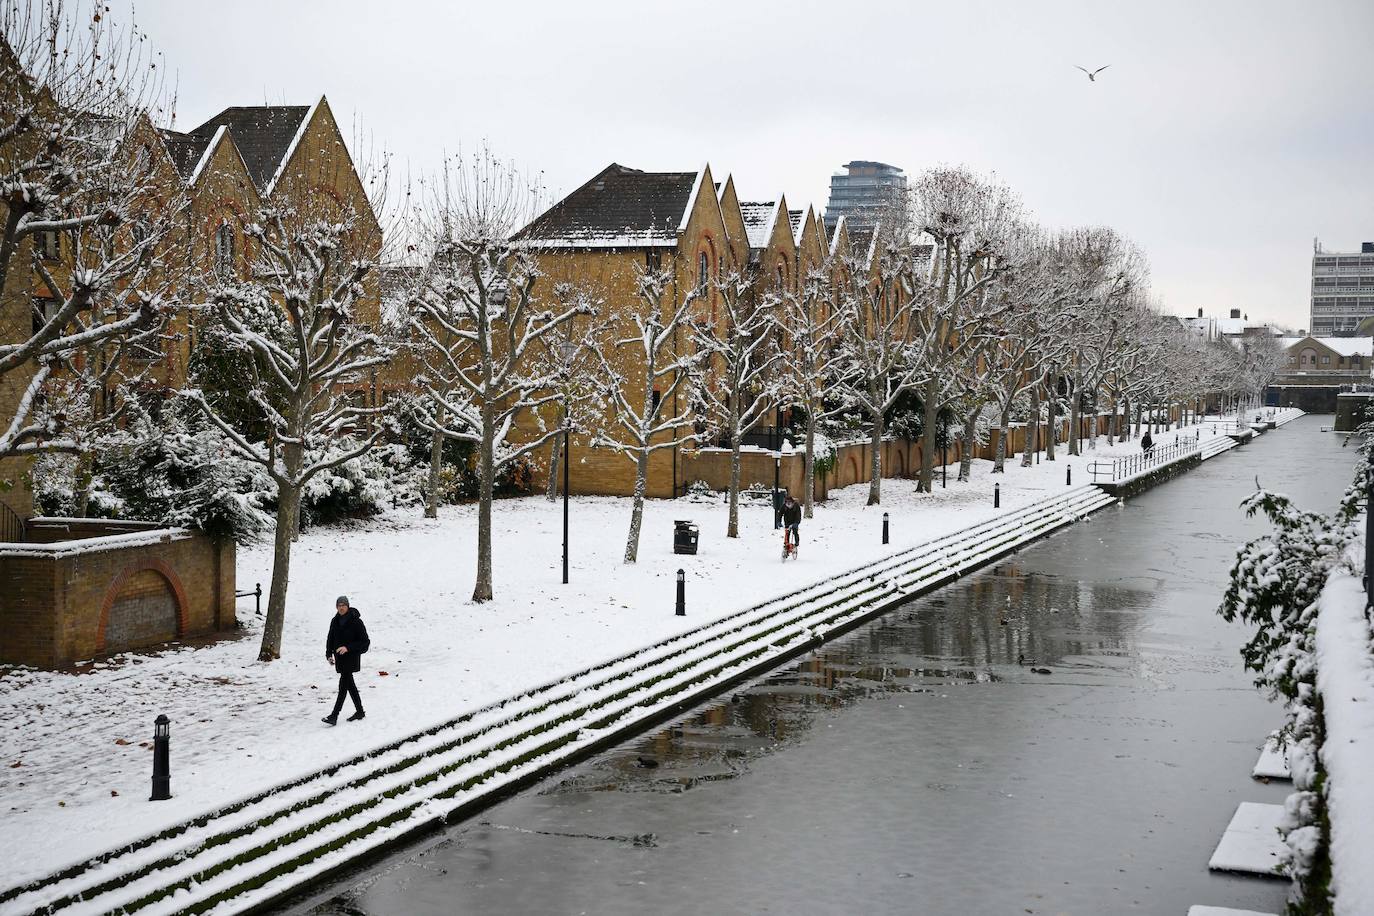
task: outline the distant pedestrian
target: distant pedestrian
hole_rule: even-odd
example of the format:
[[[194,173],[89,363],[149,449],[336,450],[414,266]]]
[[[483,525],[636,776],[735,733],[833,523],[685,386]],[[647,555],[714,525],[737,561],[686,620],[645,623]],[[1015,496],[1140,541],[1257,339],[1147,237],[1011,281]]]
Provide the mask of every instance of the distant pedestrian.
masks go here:
[[[347,721],[363,720],[365,715],[358,690],[353,675],[361,669],[361,657],[370,647],[370,640],[365,626],[357,609],[352,607],[347,596],[339,596],[336,601],[336,613],[330,622],[326,645],[326,656],[339,675],[338,691],[333,711],[321,720],[331,726],[335,725],[347,695],[351,699],[356,711]]]
[[[1144,433],[1141,439],[1141,445],[1143,452],[1146,457],[1150,456],[1154,447],[1154,443],[1148,428]]]

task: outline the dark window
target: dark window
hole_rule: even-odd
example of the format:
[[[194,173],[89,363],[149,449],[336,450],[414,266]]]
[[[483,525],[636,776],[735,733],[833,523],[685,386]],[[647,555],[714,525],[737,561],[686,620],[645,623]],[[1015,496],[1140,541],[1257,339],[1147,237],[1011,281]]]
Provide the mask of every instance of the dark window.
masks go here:
[[[232,275],[234,266],[234,236],[232,227],[225,222],[219,226],[216,232],[215,243],[215,273],[221,278],[227,278]]]
[[[651,395],[651,413],[657,411],[660,405],[662,398],[662,394],[660,390],[654,389]]]
[[[57,313],[60,307],[60,302],[53,298],[41,298],[35,297],[32,302],[32,331],[36,336],[42,329]]]
[[[61,258],[61,234],[56,231],[43,231],[38,233],[36,242],[42,260],[55,261]]]
[[[698,276],[698,288],[705,291],[710,280],[709,265],[709,258],[706,252],[699,253]]]
[[[654,272],[661,270],[661,252],[656,249],[646,249],[645,254],[645,263],[646,269]]]

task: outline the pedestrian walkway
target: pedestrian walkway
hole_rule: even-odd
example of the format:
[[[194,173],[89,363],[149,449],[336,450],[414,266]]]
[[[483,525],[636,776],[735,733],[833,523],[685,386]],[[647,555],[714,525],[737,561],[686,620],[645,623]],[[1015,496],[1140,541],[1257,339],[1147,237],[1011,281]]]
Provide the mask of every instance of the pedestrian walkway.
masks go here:
[[[911,597],[935,588],[1116,501],[1086,484],[950,536],[919,545],[620,658],[496,704],[369,754],[321,771],[72,866],[55,875],[0,894],[3,912],[179,912],[191,905],[234,913],[265,903],[418,830],[438,825],[678,709],[803,651]]]

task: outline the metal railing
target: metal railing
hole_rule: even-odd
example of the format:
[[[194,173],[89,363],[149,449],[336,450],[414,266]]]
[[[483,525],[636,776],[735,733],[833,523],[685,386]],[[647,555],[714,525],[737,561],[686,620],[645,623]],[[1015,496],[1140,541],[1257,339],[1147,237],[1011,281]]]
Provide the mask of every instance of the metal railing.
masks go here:
[[[251,596],[255,597],[255,612],[257,616],[261,616],[261,597],[263,593],[261,583],[257,583],[255,589],[251,590],[240,590],[235,592],[235,597],[238,598]]]
[[[7,505],[0,503],[0,543],[14,543],[23,542],[25,531],[25,521]]]
[[[1089,464],[1089,469],[1093,483],[1105,482],[1116,483],[1130,478],[1144,471],[1169,464],[1198,451],[1200,439],[1197,435],[1168,446],[1153,446],[1150,450],[1110,460],[1096,460]]]

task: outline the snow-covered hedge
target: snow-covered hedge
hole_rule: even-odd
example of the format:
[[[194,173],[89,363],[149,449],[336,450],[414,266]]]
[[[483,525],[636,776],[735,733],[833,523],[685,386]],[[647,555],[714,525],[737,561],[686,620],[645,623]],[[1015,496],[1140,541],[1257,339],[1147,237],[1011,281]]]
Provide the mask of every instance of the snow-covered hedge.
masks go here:
[[[1367,489],[1371,426],[1360,430],[1362,460],[1336,511],[1329,515],[1301,511],[1285,496],[1260,490],[1243,503],[1248,514],[1264,513],[1275,530],[1247,543],[1238,554],[1220,612],[1229,621],[1239,618],[1257,627],[1254,635],[1241,651],[1247,668],[1257,672],[1256,684],[1285,702],[1286,722],[1277,735],[1287,747],[1295,791],[1287,800],[1283,833],[1287,851],[1284,866],[1292,882],[1288,912],[1291,916],[1331,913],[1329,889],[1331,868],[1322,750],[1325,738],[1322,698],[1317,689],[1316,625],[1319,599],[1333,572],[1343,568],[1350,572],[1349,546],[1358,539],[1361,504]]]

